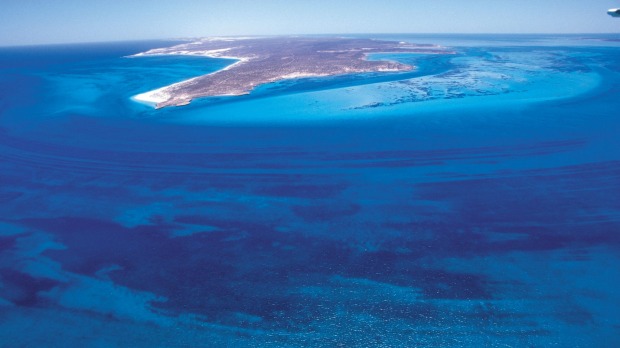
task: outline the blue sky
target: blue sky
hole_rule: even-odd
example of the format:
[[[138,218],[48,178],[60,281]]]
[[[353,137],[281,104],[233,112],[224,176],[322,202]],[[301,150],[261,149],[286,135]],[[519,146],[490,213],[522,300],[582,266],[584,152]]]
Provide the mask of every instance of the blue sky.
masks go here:
[[[620,18],[613,19],[605,13],[608,8],[620,6],[620,0],[479,0],[472,1],[442,0],[373,0],[222,0],[218,1],[202,0],[151,1],[135,0],[0,0],[0,45],[105,41],[223,35],[263,35],[349,33],[620,33]]]

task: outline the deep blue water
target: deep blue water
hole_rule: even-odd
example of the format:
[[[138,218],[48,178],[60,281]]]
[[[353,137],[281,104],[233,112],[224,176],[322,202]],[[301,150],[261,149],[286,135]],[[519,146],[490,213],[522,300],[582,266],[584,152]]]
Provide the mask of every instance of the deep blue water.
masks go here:
[[[128,55],[176,43],[171,41],[0,48],[0,346],[66,346],[397,347],[616,347],[620,345],[620,161],[620,45],[616,36],[466,36],[393,34],[373,37],[446,45],[458,52],[450,56],[380,55],[417,65],[418,70],[407,74],[366,75],[301,80],[263,86],[248,96],[195,100],[190,106],[157,110],[130,100],[131,96],[228,66],[232,60],[191,57],[123,58]]]

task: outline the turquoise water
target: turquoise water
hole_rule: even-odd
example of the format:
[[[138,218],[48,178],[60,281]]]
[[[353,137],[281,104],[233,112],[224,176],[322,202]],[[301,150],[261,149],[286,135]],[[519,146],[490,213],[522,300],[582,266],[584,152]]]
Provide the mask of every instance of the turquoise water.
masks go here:
[[[614,347],[620,344],[619,294],[620,264],[620,146],[619,129],[620,45],[616,36],[534,36],[392,35],[375,37],[453,47],[455,55],[374,55],[372,59],[394,59],[417,66],[412,73],[304,79],[262,86],[248,96],[198,99],[188,106],[156,110],[131,100],[131,96],[226,67],[232,60],[191,57],[124,58],[129,55],[175,42],[133,42],[109,44],[0,48],[0,346],[123,346],[424,347],[504,346]]]

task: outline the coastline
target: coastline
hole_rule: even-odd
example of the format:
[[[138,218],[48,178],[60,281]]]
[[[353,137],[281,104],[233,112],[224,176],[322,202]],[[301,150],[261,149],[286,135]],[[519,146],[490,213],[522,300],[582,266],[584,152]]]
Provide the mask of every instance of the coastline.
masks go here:
[[[331,76],[371,72],[386,73],[415,70],[415,66],[391,60],[370,60],[369,55],[373,53],[412,53],[441,54],[452,53],[434,46],[432,51],[425,47],[421,48],[401,42],[336,39],[324,39],[272,38],[263,40],[252,39],[244,40],[234,40],[243,44],[228,45],[219,40],[205,39],[191,43],[167,48],[158,48],[128,56],[128,58],[151,56],[186,56],[230,59],[237,60],[222,69],[155,89],[134,95],[131,99],[158,109],[168,106],[177,106],[189,104],[193,99],[201,97],[235,96],[249,94],[255,88],[263,84],[293,79]],[[228,71],[234,68],[239,69],[232,73]],[[279,47],[286,47],[281,52]]]
[[[200,56],[210,58],[216,58],[233,59],[237,61],[221,69],[208,74],[198,76],[138,94],[130,97],[131,101],[150,106],[156,109],[163,108],[159,104],[168,101],[173,98],[184,100],[187,102],[176,104],[176,106],[181,106],[189,104],[192,98],[181,96],[176,96],[171,93],[178,86],[189,83],[193,80],[229,70],[244,63],[252,59],[249,58],[226,56],[203,55],[178,53],[169,53],[147,54],[141,53],[128,57],[132,58],[134,57],[153,56],[157,55],[162,56],[182,55],[193,56]],[[326,77],[333,76],[329,74],[298,72],[287,74],[274,78],[266,83],[270,83],[287,80],[316,77]],[[221,94],[217,96],[239,96],[251,93],[249,92]],[[378,72],[398,72],[398,69],[379,69]],[[417,69],[414,65],[410,70]],[[389,62],[400,63],[396,61]],[[346,73],[353,73],[355,72],[344,72]]]
[[[130,99],[135,102],[153,107],[156,109],[162,108],[158,104],[165,102],[173,98],[173,95],[166,91],[173,89],[177,86],[183,84],[188,83],[198,78],[215,74],[219,72],[225,71],[248,61],[250,59],[239,57],[196,54],[174,53],[167,53],[147,54],[143,52],[135,55],[127,56],[127,58],[135,58],[151,56],[172,56],[176,55],[189,56],[199,56],[209,58],[219,58],[236,60],[237,61],[223,68],[208,74],[197,76],[155,89],[131,96]],[[187,103],[178,104],[178,106],[186,105],[190,103],[191,99],[187,98]]]

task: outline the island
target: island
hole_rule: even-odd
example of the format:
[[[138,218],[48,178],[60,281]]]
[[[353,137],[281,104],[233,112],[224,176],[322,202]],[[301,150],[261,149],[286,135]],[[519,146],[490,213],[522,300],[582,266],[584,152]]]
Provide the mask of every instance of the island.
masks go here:
[[[416,53],[439,54],[453,53],[441,47],[427,44],[422,45],[393,41],[356,38],[328,37],[240,37],[235,38],[206,38],[166,48],[153,49],[129,57],[137,57],[159,55],[187,55],[237,59],[237,61],[223,69],[210,74],[200,76],[134,96],[135,100],[152,104],[157,108],[186,105],[197,97],[236,96],[246,94],[259,85],[295,78],[332,76],[346,74],[367,73],[403,72],[413,70],[413,66],[394,61],[378,60],[368,60],[367,55],[374,53]]]

